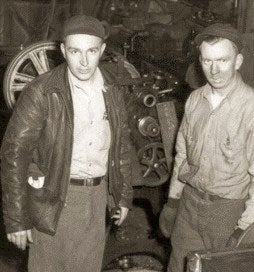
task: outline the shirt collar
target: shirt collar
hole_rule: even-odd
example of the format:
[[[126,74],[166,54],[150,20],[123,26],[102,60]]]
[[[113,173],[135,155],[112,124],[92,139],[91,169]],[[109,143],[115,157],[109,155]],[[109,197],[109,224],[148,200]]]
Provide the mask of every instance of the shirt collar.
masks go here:
[[[241,76],[239,72],[237,72],[236,77],[235,84],[232,86],[231,87],[228,93],[225,97],[225,98],[232,108],[233,107],[239,103],[239,99],[241,99],[243,95],[243,88],[241,88],[243,81]],[[210,101],[209,98],[212,92],[212,88],[211,87],[208,83],[204,86],[203,95],[208,101]]]
[[[91,89],[96,90],[101,90],[105,92],[106,92],[106,90],[103,77],[101,72],[99,68],[97,67],[94,74],[94,78],[92,82],[88,84],[83,84],[83,82],[74,76],[71,72],[69,68],[68,69],[68,76],[70,83],[74,88],[74,86],[82,90],[84,90],[86,91]]]

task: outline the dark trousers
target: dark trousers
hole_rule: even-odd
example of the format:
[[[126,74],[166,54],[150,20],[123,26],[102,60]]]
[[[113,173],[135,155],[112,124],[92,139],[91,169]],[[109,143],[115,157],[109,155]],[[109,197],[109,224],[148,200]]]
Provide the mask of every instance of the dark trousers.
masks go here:
[[[66,206],[62,212],[57,230],[56,235],[52,236],[33,230],[33,237],[34,243],[30,246],[28,270],[30,272],[97,272],[101,271],[101,267],[105,243],[105,222],[106,200],[107,196],[106,191],[106,185],[105,182],[97,186],[69,186],[66,202]]]
[[[175,225],[172,233],[171,240],[172,250],[168,267],[168,272],[181,272],[185,271],[186,257],[190,251],[209,250],[217,250],[225,248],[226,243],[230,236],[233,232],[241,215],[245,208],[246,199],[233,200],[216,197],[210,198],[208,194],[200,194],[197,190],[186,184],[181,198]]]

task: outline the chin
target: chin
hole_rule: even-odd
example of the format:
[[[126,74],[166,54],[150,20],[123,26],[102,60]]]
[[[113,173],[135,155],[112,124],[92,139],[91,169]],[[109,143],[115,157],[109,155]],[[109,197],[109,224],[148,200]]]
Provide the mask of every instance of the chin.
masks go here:
[[[225,88],[225,86],[221,84],[211,84],[213,88],[217,89],[221,89]]]
[[[225,83],[223,82],[219,82],[217,83],[213,81],[211,81],[209,82],[212,87],[216,89],[221,89],[225,87]]]
[[[80,74],[76,76],[80,81],[85,81],[90,79],[91,78],[91,74]]]

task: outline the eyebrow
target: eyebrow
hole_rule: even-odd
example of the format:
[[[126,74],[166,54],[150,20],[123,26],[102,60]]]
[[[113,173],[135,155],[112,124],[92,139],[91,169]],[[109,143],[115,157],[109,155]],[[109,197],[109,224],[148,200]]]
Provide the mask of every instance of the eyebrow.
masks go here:
[[[67,47],[68,50],[73,49],[73,50],[82,51],[82,49],[71,46]],[[86,50],[92,50],[97,49],[98,51],[99,47],[100,46],[97,46],[89,48]]]
[[[79,50],[81,50],[75,47],[70,46],[66,48],[69,50],[70,49]]]
[[[220,57],[215,59],[216,60],[228,59],[231,57],[229,56],[224,56]],[[210,58],[204,57],[201,56],[201,59],[204,60],[212,60]]]
[[[99,47],[97,46],[93,47],[92,47],[87,50],[90,50],[99,49]]]

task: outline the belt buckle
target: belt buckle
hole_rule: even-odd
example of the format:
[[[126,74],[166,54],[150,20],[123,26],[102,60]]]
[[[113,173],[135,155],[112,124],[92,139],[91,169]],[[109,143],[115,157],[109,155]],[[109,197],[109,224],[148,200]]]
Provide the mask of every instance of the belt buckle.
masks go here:
[[[94,180],[93,178],[87,178],[85,179],[84,180],[84,185],[87,186],[93,186]]]

